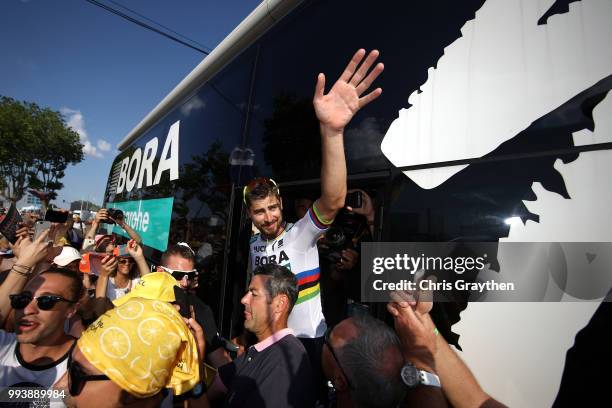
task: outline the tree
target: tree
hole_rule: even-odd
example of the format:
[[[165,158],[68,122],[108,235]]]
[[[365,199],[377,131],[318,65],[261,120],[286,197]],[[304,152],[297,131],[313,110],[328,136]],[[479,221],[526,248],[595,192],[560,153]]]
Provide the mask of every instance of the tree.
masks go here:
[[[30,187],[37,188],[47,193],[48,200],[54,200],[57,195],[56,191],[64,187],[60,181],[64,176],[68,164],[77,164],[83,160],[83,146],[77,133],[66,126],[60,113],[46,108],[41,110],[37,109],[33,111],[33,118],[34,132],[38,137],[38,142],[41,148],[34,159],[34,170],[30,178]]]
[[[14,203],[22,198],[27,188],[32,188],[43,191],[48,199],[54,199],[57,195],[56,191],[64,187],[60,180],[64,177],[65,170],[69,164],[76,164],[83,160],[83,146],[80,142],[79,135],[67,126],[61,114],[48,108],[41,108],[35,103],[20,102],[8,97],[0,97],[0,188],[4,195]]]
[[[32,108],[28,105],[3,96],[0,100],[0,175],[3,187],[3,195],[14,203],[22,198],[26,190],[34,162],[35,150],[39,150],[37,145],[33,150],[31,144],[34,138],[30,112]]]

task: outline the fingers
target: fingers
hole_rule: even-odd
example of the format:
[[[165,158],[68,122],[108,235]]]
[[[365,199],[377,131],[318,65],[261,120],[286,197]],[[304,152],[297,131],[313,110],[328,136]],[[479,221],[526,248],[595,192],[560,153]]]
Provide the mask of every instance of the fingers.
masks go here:
[[[363,108],[365,106],[377,98],[382,94],[382,88],[378,88],[363,97],[362,96],[359,100],[359,109]]]
[[[325,81],[325,76],[323,73],[319,73],[318,78],[317,76],[317,81],[315,89],[315,99],[324,97]]]
[[[44,230],[36,239],[34,242],[34,243],[39,244],[45,241],[47,238],[49,234],[49,230]]]
[[[348,64],[340,77],[340,80],[348,83],[362,59],[366,52],[364,49],[359,49],[354,55]]]
[[[394,303],[391,302],[387,303],[387,309],[392,316],[394,317],[398,317],[400,313],[398,309],[397,303]]]
[[[377,77],[383,72],[384,68],[384,63],[378,63],[372,70],[364,80],[356,84],[356,90],[359,96],[366,91]]]
[[[410,306],[416,306],[416,301],[415,297],[413,293],[409,291],[392,291],[390,294],[392,301],[398,303],[398,307],[407,308]]]
[[[350,80],[350,84],[357,87],[365,76],[372,65],[379,55],[379,50],[372,50],[368,55],[359,68]]]

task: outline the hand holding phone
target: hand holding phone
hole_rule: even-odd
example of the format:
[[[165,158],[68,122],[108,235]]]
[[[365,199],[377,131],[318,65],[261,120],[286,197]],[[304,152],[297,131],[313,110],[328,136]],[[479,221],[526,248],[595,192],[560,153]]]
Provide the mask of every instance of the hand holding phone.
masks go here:
[[[36,221],[34,228],[34,240],[35,240],[42,235],[41,234],[45,231],[49,231],[49,230],[51,226],[51,222],[49,221]],[[47,233],[46,240],[47,242],[51,240]]]
[[[187,292],[183,289],[179,287],[175,286],[174,289],[175,299],[175,303],[180,307],[179,312],[183,317],[187,318],[191,318],[190,308],[190,304],[188,299]]]

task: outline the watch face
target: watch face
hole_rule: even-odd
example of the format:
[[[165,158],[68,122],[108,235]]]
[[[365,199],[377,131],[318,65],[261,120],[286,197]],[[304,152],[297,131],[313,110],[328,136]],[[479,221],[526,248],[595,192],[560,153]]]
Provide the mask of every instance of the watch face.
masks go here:
[[[409,365],[403,365],[401,372],[401,376],[404,383],[409,387],[413,387],[419,384],[419,375],[418,371],[415,366]]]

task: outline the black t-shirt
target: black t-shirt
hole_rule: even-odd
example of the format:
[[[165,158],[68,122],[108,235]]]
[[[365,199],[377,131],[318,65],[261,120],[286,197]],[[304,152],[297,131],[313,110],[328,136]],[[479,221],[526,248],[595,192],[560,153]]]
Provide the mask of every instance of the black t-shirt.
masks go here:
[[[193,305],[196,320],[202,327],[204,331],[206,343],[206,355],[207,355],[219,348],[220,344],[214,340],[218,333],[218,328],[217,328],[213,313],[211,308],[195,295],[187,292],[187,299],[189,304]]]
[[[312,381],[312,371],[306,352],[302,344],[295,336],[290,334],[284,337],[273,344],[260,351],[253,346],[234,361],[219,368],[219,374],[222,381],[228,390],[224,406],[233,407],[312,407],[316,396]]]

